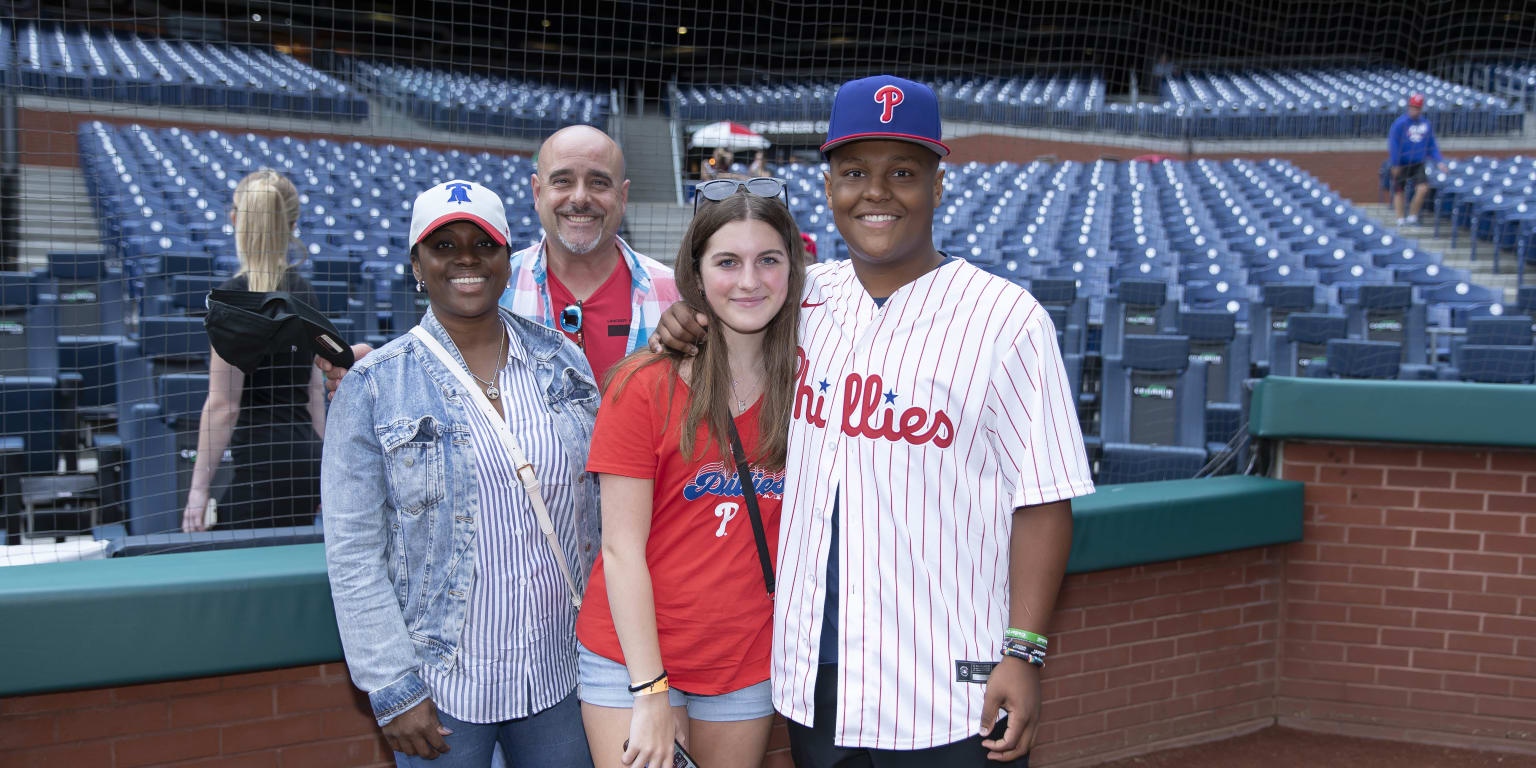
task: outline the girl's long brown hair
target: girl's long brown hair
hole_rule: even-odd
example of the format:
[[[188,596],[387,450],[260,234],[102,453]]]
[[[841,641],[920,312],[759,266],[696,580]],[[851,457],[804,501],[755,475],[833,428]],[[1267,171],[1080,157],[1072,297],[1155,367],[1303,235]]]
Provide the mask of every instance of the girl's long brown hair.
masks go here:
[[[705,339],[693,361],[687,383],[690,393],[682,425],[680,448],[689,461],[710,447],[694,445],[699,423],[705,423],[710,441],[728,467],[734,466],[729,448],[729,424],[732,417],[731,378],[722,322],[705,299],[699,265],[710,237],[728,223],[753,219],[770,225],[783,239],[789,277],[785,302],[763,330],[764,392],[758,419],[758,450],[747,458],[753,465],[770,472],[782,471],[786,462],[788,433],[798,360],[798,320],[806,269],[795,248],[800,241],[798,228],[786,207],[777,199],[747,194],[743,190],[722,201],[704,205],[692,219],[673,268],[682,303],[709,318]],[[678,372],[682,357],[639,351],[612,368],[606,386],[622,389],[637,370],[666,360]]]

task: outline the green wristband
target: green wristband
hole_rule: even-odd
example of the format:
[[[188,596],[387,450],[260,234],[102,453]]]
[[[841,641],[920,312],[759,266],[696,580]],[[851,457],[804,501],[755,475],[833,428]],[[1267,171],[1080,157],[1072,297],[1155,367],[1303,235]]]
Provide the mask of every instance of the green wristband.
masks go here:
[[[1005,637],[1036,644],[1043,648],[1048,647],[1048,641],[1046,637],[1035,633],[1010,627],[1005,630]]]

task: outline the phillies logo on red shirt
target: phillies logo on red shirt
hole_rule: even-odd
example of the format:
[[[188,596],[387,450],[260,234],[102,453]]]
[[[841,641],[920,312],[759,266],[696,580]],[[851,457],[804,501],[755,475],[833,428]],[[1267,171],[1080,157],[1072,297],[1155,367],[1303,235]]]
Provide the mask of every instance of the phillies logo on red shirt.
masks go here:
[[[880,119],[880,123],[889,123],[893,120],[895,107],[904,101],[904,94],[901,89],[893,85],[886,85],[875,91],[874,100],[884,106]]]

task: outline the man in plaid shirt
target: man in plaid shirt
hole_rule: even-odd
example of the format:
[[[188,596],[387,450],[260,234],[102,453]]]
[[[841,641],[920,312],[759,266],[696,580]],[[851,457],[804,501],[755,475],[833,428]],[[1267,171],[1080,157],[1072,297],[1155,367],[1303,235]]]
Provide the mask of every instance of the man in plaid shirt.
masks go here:
[[[621,147],[602,131],[589,126],[570,126],[553,133],[540,148],[532,180],[536,207],[545,235],[539,243],[511,254],[511,279],[499,303],[513,313],[563,332],[584,351],[599,385],[612,363],[647,344],[664,310],[679,298],[672,269],[635,251],[617,235],[626,208],[628,184]],[[316,357],[316,364],[327,374],[326,386],[333,392],[346,372]],[[354,344],[354,356],[360,359],[373,349],[368,344]]]
[[[628,183],[622,151],[610,137],[594,127],[577,125],[559,130],[546,140],[538,153],[532,185],[544,239],[511,256],[512,276],[500,304],[514,313],[562,331],[584,350],[600,386],[609,367],[629,353],[646,345],[664,309],[679,298],[671,269],[635,251],[617,235],[627,202]]]

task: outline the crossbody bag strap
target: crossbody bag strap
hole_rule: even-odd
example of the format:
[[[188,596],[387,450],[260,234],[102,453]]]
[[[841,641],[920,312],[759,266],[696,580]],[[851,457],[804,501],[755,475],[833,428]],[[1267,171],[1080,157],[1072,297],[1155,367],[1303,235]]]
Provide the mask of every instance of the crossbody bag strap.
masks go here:
[[[467,373],[429,331],[419,325],[411,330],[445,365],[460,383],[468,390],[470,399],[495,426],[497,434],[514,463],[518,480],[528,495],[539,526],[553,552],[557,564],[567,585],[572,606],[579,608],[582,602],[566,558],[545,503],[535,469],[527,459],[505,421],[495,410],[481,389],[471,381]]]
[[[728,420],[732,452],[739,482],[748,511],[767,593],[771,600],[776,592],[775,574],[769,549],[767,543],[765,530],[750,472],[741,441],[733,420]]]

